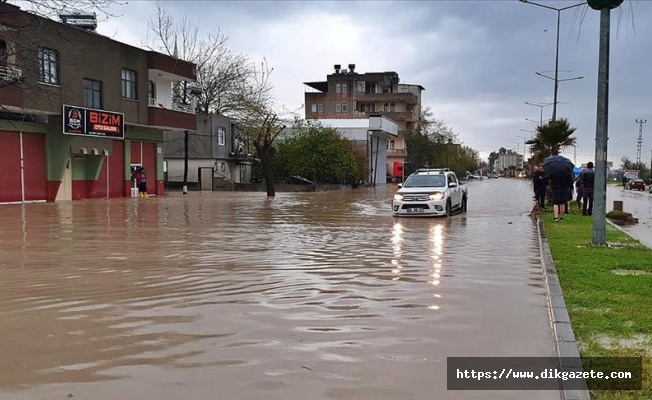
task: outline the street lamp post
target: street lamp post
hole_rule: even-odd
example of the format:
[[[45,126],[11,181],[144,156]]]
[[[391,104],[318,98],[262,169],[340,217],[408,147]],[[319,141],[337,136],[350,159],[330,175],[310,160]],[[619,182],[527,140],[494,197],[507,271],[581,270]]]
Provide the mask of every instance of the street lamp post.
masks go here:
[[[529,138],[523,136],[517,135],[517,139],[518,138],[523,140],[523,156],[525,159],[526,146],[526,142],[531,138]]]
[[[528,0],[518,0],[527,4],[531,4],[539,7],[549,9],[557,12],[556,48],[555,66],[554,85],[554,94],[553,103],[552,122],[556,121],[556,115],[558,92],[558,85],[560,81],[558,78],[559,53],[560,33],[560,15],[562,11],[576,7],[586,4],[584,2],[560,8],[553,7],[536,3]],[[567,79],[565,80],[581,79],[582,77],[578,78]],[[546,77],[547,76],[537,73],[538,75]]]
[[[555,104],[553,103],[547,103],[537,104],[529,102],[526,101],[525,104],[537,107],[541,108],[540,109],[540,126],[544,125],[543,124],[543,109],[548,106],[553,105]]]
[[[610,10],[619,6],[624,0],[589,0],[588,4],[592,9],[600,11],[600,26],[598,66],[598,85],[596,131],[594,196],[593,221],[592,244],[596,246],[606,246],[606,175],[608,132],[608,107],[610,35]]]

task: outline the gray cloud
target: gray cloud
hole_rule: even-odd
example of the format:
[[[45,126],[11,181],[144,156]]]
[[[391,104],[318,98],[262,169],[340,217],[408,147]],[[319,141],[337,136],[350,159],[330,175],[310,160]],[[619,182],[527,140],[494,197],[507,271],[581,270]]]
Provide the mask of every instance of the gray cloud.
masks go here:
[[[324,79],[334,64],[356,63],[359,72],[392,70],[398,72],[403,81],[425,86],[424,105],[431,106],[437,117],[443,119],[458,133],[461,140],[485,154],[500,147],[516,147],[517,137],[536,127],[524,118],[539,120],[539,108],[526,105],[524,101],[546,103],[552,102],[553,81],[539,77],[534,72],[554,70],[556,13],[516,1],[373,1],[238,2],[222,1],[162,2],[173,14],[200,21],[203,30],[220,29],[229,36],[230,47],[256,59],[267,58],[274,70],[277,101],[293,109],[303,105],[303,82]],[[652,28],[646,22],[652,18],[652,3],[640,1],[629,1],[612,13],[609,159],[618,164],[622,155],[636,156],[636,118],[650,118],[648,131],[652,132],[650,102],[652,87],[646,73],[652,64],[652,53],[647,38],[652,37]],[[578,129],[577,162],[586,162],[593,158],[595,129],[599,13],[584,6],[561,13],[560,79],[585,76],[580,80],[559,83],[559,98],[558,115],[569,119]],[[137,1],[118,9],[122,17],[102,23],[100,31],[122,41],[139,44],[147,29],[145,22],[154,9],[155,3]],[[644,136],[644,161],[649,162],[652,133]],[[558,7],[575,3],[540,0],[545,4]],[[551,107],[545,107],[544,119],[550,117]]]

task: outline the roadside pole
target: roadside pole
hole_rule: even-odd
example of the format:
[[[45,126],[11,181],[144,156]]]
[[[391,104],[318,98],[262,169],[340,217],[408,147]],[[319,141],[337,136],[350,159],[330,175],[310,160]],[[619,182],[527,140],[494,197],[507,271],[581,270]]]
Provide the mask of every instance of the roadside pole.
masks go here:
[[[588,0],[588,4],[592,9],[600,11],[600,28],[599,51],[598,82],[597,109],[596,132],[595,163],[594,203],[593,212],[593,227],[592,246],[606,246],[606,175],[608,128],[608,104],[609,70],[610,24],[610,15],[611,9],[618,7],[624,0]]]

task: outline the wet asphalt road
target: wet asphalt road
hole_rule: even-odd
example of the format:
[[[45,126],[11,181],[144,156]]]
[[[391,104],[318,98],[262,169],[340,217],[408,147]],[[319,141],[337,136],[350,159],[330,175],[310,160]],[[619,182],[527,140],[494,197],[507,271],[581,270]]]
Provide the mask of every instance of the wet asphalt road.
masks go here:
[[[630,235],[638,240],[643,244],[652,249],[652,193],[648,193],[648,188],[644,191],[637,191],[623,190],[621,187],[610,185],[607,188],[607,199],[606,212],[613,210],[613,201],[618,200],[623,201],[623,210],[632,214],[634,217],[639,219],[639,223],[635,225],[623,227]]]
[[[527,215],[533,200],[527,181],[502,179],[469,183],[469,213],[446,219],[394,219],[389,206],[396,186],[317,193],[281,193],[269,200],[261,193],[173,193],[161,198],[99,200],[65,203],[0,206],[0,386],[0,399],[123,399],[350,399],[560,399],[556,391],[503,392],[446,391],[446,356],[555,356],[534,224]]]

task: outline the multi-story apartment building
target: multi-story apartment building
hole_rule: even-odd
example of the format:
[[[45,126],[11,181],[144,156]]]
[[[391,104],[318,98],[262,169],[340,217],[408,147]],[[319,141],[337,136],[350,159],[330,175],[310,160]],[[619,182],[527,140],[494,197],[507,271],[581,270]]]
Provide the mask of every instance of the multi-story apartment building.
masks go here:
[[[93,28],[70,25],[87,19],[69,20],[65,23],[38,16],[0,1],[0,143],[0,202],[51,201],[130,196],[132,187],[131,172],[135,166],[145,166],[148,178],[148,189],[151,194],[161,194],[163,190],[163,131],[173,131],[196,130],[195,108],[173,102],[174,82],[196,80],[195,65],[166,55],[124,44],[94,32]]]
[[[511,150],[508,150],[504,153],[500,154],[494,163],[494,169],[499,172],[507,175],[514,176],[515,174],[515,170],[523,170],[524,156]]]
[[[373,114],[381,114],[393,120],[398,126],[398,137],[388,141],[387,157],[388,171],[392,170],[395,162],[403,163],[407,155],[404,137],[405,131],[413,129],[418,129],[421,111],[421,100],[424,87],[420,85],[400,83],[399,75],[395,72],[371,72],[359,74],[355,70],[355,64],[349,64],[347,69],[342,69],[340,65],[335,65],[333,74],[327,75],[326,81],[304,83],[308,88],[305,94],[305,119],[341,119],[368,118]]]

